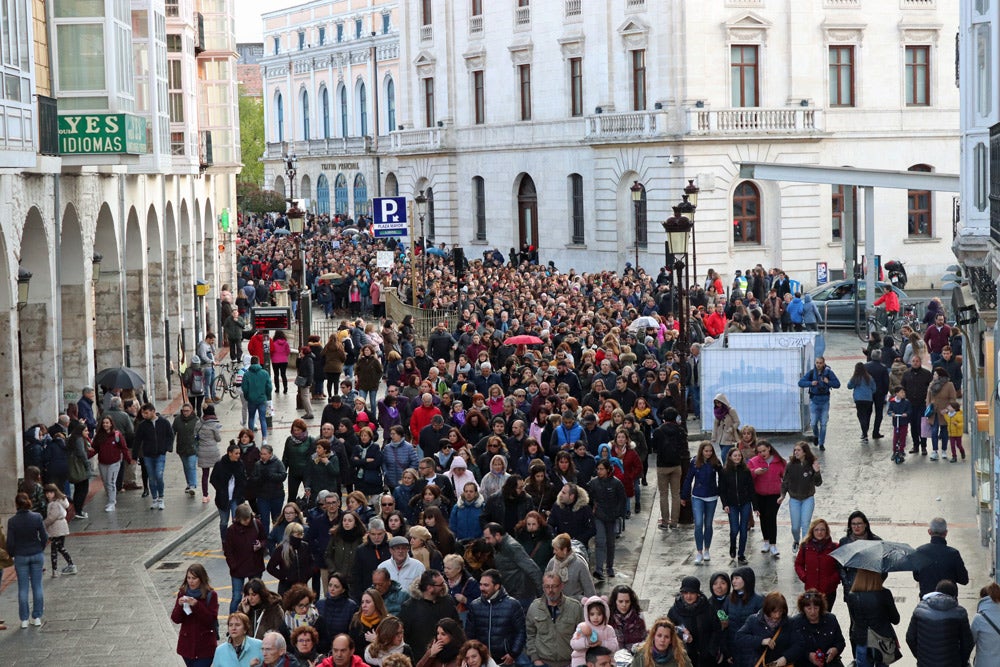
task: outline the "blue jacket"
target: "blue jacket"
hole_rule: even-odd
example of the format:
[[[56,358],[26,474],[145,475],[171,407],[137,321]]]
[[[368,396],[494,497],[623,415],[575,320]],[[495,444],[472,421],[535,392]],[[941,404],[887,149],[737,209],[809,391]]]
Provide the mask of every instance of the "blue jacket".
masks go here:
[[[805,324],[814,324],[822,321],[822,316],[818,308],[812,299],[811,295],[805,294],[802,298],[803,303],[802,312],[802,322]]]
[[[468,615],[466,621],[466,634],[468,638],[484,642],[492,655],[499,659],[508,654],[516,658],[524,649],[526,641],[525,614],[520,604],[502,588],[490,598],[480,597],[472,601],[468,606]]]
[[[815,367],[809,370],[798,382],[798,386],[809,390],[810,401],[811,400],[817,403],[828,403],[830,399],[830,389],[840,388],[841,384],[839,380],[833,371],[829,366],[825,366],[822,373],[819,373]],[[818,381],[816,386],[811,385],[813,381]],[[822,381],[825,377],[826,382]]]
[[[803,317],[804,305],[802,299],[798,297],[794,297],[788,304],[786,311],[792,323],[800,324],[803,323]]]
[[[263,664],[262,640],[256,639],[252,637],[246,637],[244,641],[244,646],[242,652],[238,658],[232,645],[228,641],[219,645],[216,650],[213,662],[212,663],[213,667],[248,667],[255,658],[260,661],[256,664]]]
[[[462,541],[482,536],[482,528],[479,522],[479,518],[482,513],[485,502],[480,494],[471,505],[465,501],[464,497],[460,497],[451,511],[449,525],[457,540]]]
[[[567,448],[571,449],[574,443],[584,438],[582,426],[578,423],[574,423],[573,427],[567,428],[561,424],[554,429],[553,434],[553,444],[551,451]],[[543,442],[543,450],[546,446]]]
[[[711,498],[719,495],[719,488],[718,484],[721,468],[706,463],[697,468],[695,464],[695,458],[693,458],[681,487],[681,496],[682,500],[688,500],[693,496],[701,498]]]
[[[15,515],[8,519],[7,530],[7,550],[11,556],[32,556],[43,552],[47,543],[48,535],[45,529],[41,515],[29,510],[18,510]]]
[[[321,653],[329,653],[332,641],[338,634],[347,633],[350,626],[350,622],[353,615],[358,609],[358,604],[345,593],[336,598],[325,598],[318,601],[316,605],[319,617],[315,625],[320,637],[318,649]]]
[[[419,458],[413,445],[404,439],[397,444],[390,441],[384,445],[382,452],[383,459],[382,464],[385,482],[388,488],[396,487],[399,483],[403,472],[407,467],[416,469]]]
[[[909,416],[911,409],[911,405],[908,399],[896,400],[895,398],[887,402],[887,412],[892,420],[893,426],[907,426],[909,422]]]
[[[84,420],[92,433],[94,432],[97,424],[93,408],[93,402],[85,397],[82,397],[78,400],[77,405],[79,418]]]
[[[849,381],[847,387],[853,390],[853,401],[868,401],[870,402],[874,400],[874,394],[876,390],[876,385],[874,379],[870,379],[866,381],[856,382],[853,377]]]

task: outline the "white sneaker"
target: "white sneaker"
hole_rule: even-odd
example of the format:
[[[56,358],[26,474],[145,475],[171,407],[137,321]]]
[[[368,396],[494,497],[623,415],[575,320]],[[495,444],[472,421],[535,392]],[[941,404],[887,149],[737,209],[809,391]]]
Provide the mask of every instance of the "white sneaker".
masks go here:
[[[20,625],[21,629],[27,629],[29,625],[29,623],[27,620],[23,620]]]
[[[42,626],[42,620],[39,618],[32,618],[31,621],[31,625],[38,627]]]
[[[929,460],[934,461],[935,461],[939,460],[939,456],[937,451],[932,451],[932,452],[929,457]]]
[[[711,559],[710,554],[708,550],[705,550],[703,554],[703,561],[707,563],[708,561],[709,563]]]
[[[267,445],[268,443],[268,442],[267,438],[263,438],[262,441],[262,445]]]
[[[769,550],[771,554],[772,555],[776,557],[780,556],[780,553],[777,546],[775,545],[771,545]]]
[[[703,556],[702,552],[697,552],[694,559],[694,565],[698,565],[702,564],[703,560]]]
[[[164,500],[163,498],[159,498],[157,502],[157,509],[161,511],[165,509]]]
[[[104,511],[109,513],[115,511],[115,505],[114,503],[110,503],[105,506]]]
[[[766,553],[770,551],[771,547],[769,541],[765,540],[762,545],[760,551],[762,553]]]
[[[156,498],[152,498],[150,506],[150,510],[154,510],[157,509],[158,505],[158,499]]]

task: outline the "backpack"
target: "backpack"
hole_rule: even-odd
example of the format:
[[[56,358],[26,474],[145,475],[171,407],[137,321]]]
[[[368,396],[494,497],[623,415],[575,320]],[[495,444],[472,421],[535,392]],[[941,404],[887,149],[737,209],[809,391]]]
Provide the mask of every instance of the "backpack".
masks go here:
[[[233,385],[237,387],[241,387],[246,368],[242,368],[237,371],[234,377],[233,381]]]
[[[344,338],[343,345],[345,349],[346,355],[345,365],[353,365],[357,362],[358,356],[357,350],[350,336]]]
[[[200,370],[193,370],[190,378],[189,387],[189,391],[193,394],[204,394],[204,373]]]

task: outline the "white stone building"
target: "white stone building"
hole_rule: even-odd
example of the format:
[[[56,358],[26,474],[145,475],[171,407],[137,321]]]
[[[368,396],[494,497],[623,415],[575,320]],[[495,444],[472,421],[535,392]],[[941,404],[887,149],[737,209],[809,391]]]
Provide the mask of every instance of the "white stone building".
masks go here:
[[[269,140],[301,141],[299,93],[282,92],[335,74],[302,64],[327,51],[316,47],[318,25],[339,25],[346,17],[388,10],[392,34],[399,27],[396,128],[379,147],[383,184],[408,196],[424,188],[433,204],[428,233],[436,240],[465,245],[473,256],[478,249],[536,243],[543,259],[579,269],[620,268],[637,256],[642,267],[654,272],[663,262],[662,228],[688,179],[696,179],[701,191],[696,227],[698,274],[712,266],[727,276],[757,263],[782,267],[808,285],[815,280],[816,262],[825,261],[835,273],[844,266],[843,227],[853,221],[852,188],[741,181],[739,162],[753,160],[899,170],[920,169],[954,173],[958,168],[958,100],[953,62],[958,0],[819,0],[790,7],[774,0],[731,0],[697,4],[676,0],[520,0],[513,2],[419,0],[384,9],[352,9],[342,2],[322,1],[264,16],[267,39],[279,49],[266,66]],[[935,282],[946,264],[952,236],[952,196],[899,191],[877,195],[878,254],[906,261],[913,286]],[[635,180],[646,190],[637,225],[630,189]],[[276,163],[267,181],[280,190],[285,182]],[[284,105],[284,131],[273,104],[279,92]],[[284,76],[281,61],[295,62],[300,72]],[[329,116],[337,138],[339,112],[335,104]],[[330,68],[339,75],[355,72],[350,65]]]
[[[10,277],[0,296],[0,387],[13,410],[0,438],[0,487],[11,489],[22,472],[21,434],[27,424],[51,424],[68,402],[75,402],[83,386],[93,385],[96,370],[129,364],[146,378],[148,395],[163,408],[180,393],[177,378],[167,370],[194,347],[198,334],[216,327],[214,302],[222,283],[234,280],[235,176],[240,167],[234,67],[233,0],[55,0],[1,0],[5,26],[0,42],[6,86],[0,106],[4,119],[0,147],[0,199],[6,203],[0,223],[0,273]],[[204,310],[196,307],[193,292],[197,279],[212,285]],[[10,509],[12,496],[3,496],[0,511]],[[233,211],[231,231],[221,230]]]
[[[389,133],[398,126],[397,107],[399,96],[399,14],[402,3],[397,0],[371,0],[348,2],[341,0],[319,0],[299,6],[264,14],[263,95],[266,121],[265,182],[269,188],[303,201],[310,212],[354,215],[369,214],[371,197],[398,194],[395,174],[387,172],[383,160],[389,145]],[[284,155],[297,156],[297,182],[286,183]]]

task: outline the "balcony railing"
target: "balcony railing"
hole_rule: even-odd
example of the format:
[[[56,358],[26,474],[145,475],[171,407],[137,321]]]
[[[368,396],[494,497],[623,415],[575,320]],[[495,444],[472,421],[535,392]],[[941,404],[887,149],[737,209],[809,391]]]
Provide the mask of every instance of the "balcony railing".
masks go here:
[[[475,15],[470,17],[469,28],[469,33],[475,35],[482,34],[483,30],[483,15]]]
[[[900,9],[934,9],[936,5],[936,0],[900,0]]]
[[[578,16],[582,14],[582,0],[565,0],[565,17]]]
[[[520,6],[515,8],[515,30],[525,30],[530,29],[531,23],[531,8],[529,4],[528,6]]]
[[[626,10],[639,11],[644,10],[646,6],[645,0],[626,0]]]
[[[420,40],[423,42],[433,41],[433,26],[430,24],[421,26],[420,31]]]
[[[811,108],[781,108],[777,109],[747,108],[716,110],[694,108],[688,110],[688,132],[693,135],[734,134],[809,134],[823,131],[821,110]]]
[[[371,152],[372,148],[372,140],[370,136],[360,137],[335,138],[290,142],[267,142],[264,155],[264,159],[281,159],[287,152],[300,157],[321,157],[331,155],[359,155]]]
[[[586,133],[588,139],[623,138],[634,138],[653,137],[666,132],[665,121],[665,114],[661,111],[639,111],[633,112],[591,115],[587,118]]]
[[[436,128],[423,128],[395,131],[390,134],[392,151],[416,151],[441,149],[444,141],[444,129]]]
[[[39,153],[45,155],[59,155],[59,147],[57,103],[55,98],[37,95],[38,107],[38,119]]]
[[[860,0],[824,0],[824,7],[837,9],[842,8],[855,8],[860,7]]]

